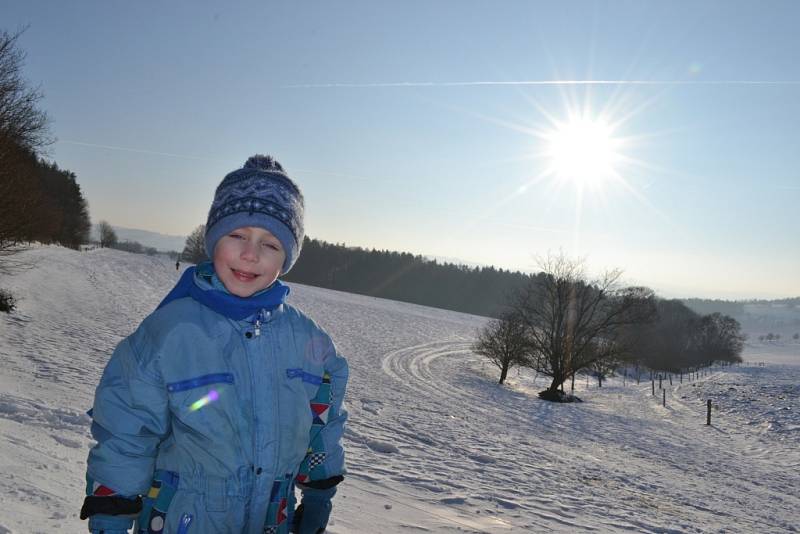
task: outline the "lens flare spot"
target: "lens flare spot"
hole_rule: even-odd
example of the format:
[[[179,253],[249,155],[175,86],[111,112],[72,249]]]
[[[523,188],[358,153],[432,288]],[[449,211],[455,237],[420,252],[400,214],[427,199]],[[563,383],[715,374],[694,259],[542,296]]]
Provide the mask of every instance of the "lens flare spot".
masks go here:
[[[190,407],[190,411],[195,411],[200,409],[209,404],[218,400],[220,396],[216,390],[212,390],[200,399],[194,402]]]

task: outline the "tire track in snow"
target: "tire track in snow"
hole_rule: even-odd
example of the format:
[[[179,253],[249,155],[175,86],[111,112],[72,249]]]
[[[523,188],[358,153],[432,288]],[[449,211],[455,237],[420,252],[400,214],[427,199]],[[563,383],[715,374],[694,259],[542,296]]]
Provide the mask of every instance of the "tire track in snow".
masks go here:
[[[404,405],[414,405],[416,410],[422,408],[414,399],[432,400],[448,407],[450,412],[439,413],[440,419],[427,425],[416,419],[416,425],[406,433],[395,434],[398,445],[407,439],[417,439],[434,433],[445,437],[439,442],[443,448],[428,456],[424,450],[416,452],[420,460],[412,459],[408,461],[428,482],[423,482],[414,474],[395,480],[442,493],[437,502],[456,503],[474,507],[494,506],[520,519],[535,517],[555,531],[591,531],[597,529],[580,514],[578,502],[591,506],[592,496],[574,495],[557,489],[563,480],[575,477],[562,465],[564,459],[547,449],[536,436],[521,436],[516,433],[520,427],[531,428],[532,399],[486,381],[485,377],[477,375],[468,364],[475,363],[479,358],[469,358],[471,343],[461,340],[441,340],[407,347],[387,353],[382,360],[382,371],[393,381],[401,385],[404,393]],[[465,462],[482,472],[480,481],[447,490],[440,481],[455,477],[453,471],[463,471]],[[625,514],[621,514],[607,524],[620,528],[627,520]],[[534,476],[520,476],[520,468]],[[499,490],[487,493],[484,488],[488,486]],[[529,527],[539,529],[544,527],[539,523]],[[541,487],[549,487],[553,490],[543,492]],[[396,415],[402,422],[401,412]]]
[[[382,370],[389,376],[415,393],[430,394],[441,399],[449,394],[456,393],[467,395],[478,400],[477,395],[467,390],[453,388],[449,381],[441,377],[434,376],[430,368],[431,364],[442,357],[451,357],[470,353],[469,343],[461,341],[436,341],[393,351],[385,355],[382,360]]]
[[[649,387],[642,385],[621,418],[618,413],[602,413],[603,405],[559,407],[497,387],[493,388],[467,364],[478,360],[468,358],[470,344],[464,341],[442,340],[407,347],[384,354],[381,365],[383,373],[399,386],[403,404],[425,412],[421,399],[447,404],[460,420],[456,425],[442,417],[437,428],[416,422],[394,436],[400,446],[422,436],[436,434],[444,438],[437,442],[425,439],[428,444],[440,444],[448,448],[438,459],[437,472],[446,477],[461,461],[486,462],[482,487],[508,488],[505,494],[487,494],[467,485],[453,490],[468,497],[453,502],[493,502],[529,516],[552,517],[554,505],[558,510],[555,515],[563,521],[577,521],[570,527],[580,529],[581,518],[588,516],[603,517],[604,530],[632,530],[646,532],[666,532],[663,517],[681,517],[691,510],[690,516],[729,515],[730,521],[756,529],[758,521],[734,512],[721,513],[709,505],[687,498],[681,488],[656,475],[654,483],[632,484],[627,452],[618,450],[615,433],[641,432],[641,418],[646,417],[653,432],[641,445],[633,443],[633,451],[639,450],[643,461],[656,461],[660,468],[675,473],[695,471],[698,477],[707,476],[728,481],[722,490],[739,510],[747,510],[747,493],[752,487],[737,480],[738,462],[720,467],[711,476],[704,472],[703,458],[719,444],[712,439],[683,436],[679,424],[670,416],[670,412],[693,412],[690,407],[678,405],[666,411],[652,402],[636,402],[635,397],[649,397]],[[693,449],[689,455],[697,465],[686,465],[670,454],[653,457],[653,452],[662,448],[661,443],[668,444],[668,450]],[[576,472],[589,481],[597,480],[602,483],[581,495],[570,495],[568,490],[575,487]],[[659,512],[653,517],[632,521],[631,514],[641,509],[642,503],[648,503]],[[586,424],[587,411],[594,411],[589,417],[597,419],[597,428],[575,429],[575,423]],[[613,511],[606,509],[610,492],[617,495],[618,509]],[[412,461],[419,473],[432,474],[425,461]],[[548,451],[558,442],[570,443],[555,456]],[[683,525],[676,532],[691,531],[691,520],[674,524]],[[516,465],[535,476],[518,477]],[[471,438],[486,435],[496,438],[490,442]],[[412,474],[399,481],[415,484]],[[543,495],[541,487],[548,487],[553,493]],[[552,529],[564,528],[565,522],[559,526],[554,522]],[[395,415],[402,424],[403,413]],[[431,417],[442,413],[434,411]]]

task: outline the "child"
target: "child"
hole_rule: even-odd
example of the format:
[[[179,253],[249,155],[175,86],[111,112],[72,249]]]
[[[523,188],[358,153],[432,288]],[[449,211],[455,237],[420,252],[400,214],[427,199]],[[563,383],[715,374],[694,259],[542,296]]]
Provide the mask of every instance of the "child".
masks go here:
[[[341,440],[347,415],[342,406],[348,374],[347,362],[337,352],[328,334],[299,311],[283,302],[290,289],[276,279],[293,267],[303,243],[303,196],[281,166],[269,156],[252,156],[243,167],[228,174],[216,190],[206,225],[205,246],[212,261],[187,270],[176,286],[136,331],[118,345],[101,378],[92,411],[92,434],[97,442],[88,456],[87,496],[80,514],[94,534],[124,534],[136,518],[136,533],[186,534],[324,532],[330,514],[332,497],[345,472]],[[295,512],[294,485],[302,489],[302,502]]]

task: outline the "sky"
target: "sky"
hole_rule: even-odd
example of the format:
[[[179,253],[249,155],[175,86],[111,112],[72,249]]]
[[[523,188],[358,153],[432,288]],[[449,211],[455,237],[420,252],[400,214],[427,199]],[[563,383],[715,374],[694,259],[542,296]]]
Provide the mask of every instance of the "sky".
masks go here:
[[[354,246],[393,250],[535,272],[540,258],[559,252],[584,260],[590,275],[612,268],[623,269],[625,283],[648,285],[664,297],[773,298],[800,296],[800,149],[800,67],[798,63],[800,4],[792,1],[592,1],[578,2],[490,1],[212,2],[77,2],[0,1],[0,29],[27,28],[17,43],[27,53],[24,75],[46,95],[39,104],[49,114],[55,139],[46,156],[77,175],[95,221],[183,236],[205,221],[216,184],[255,152],[272,154],[302,188],[306,201],[306,233],[311,237]]]

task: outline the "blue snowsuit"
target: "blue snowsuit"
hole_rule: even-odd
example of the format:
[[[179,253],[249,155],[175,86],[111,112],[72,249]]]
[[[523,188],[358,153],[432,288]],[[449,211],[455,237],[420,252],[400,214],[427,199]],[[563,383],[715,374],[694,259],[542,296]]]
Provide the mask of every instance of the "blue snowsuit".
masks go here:
[[[272,310],[262,309],[247,321],[228,318],[189,296],[170,301],[148,316],[134,333],[120,343],[106,367],[96,391],[91,432],[97,441],[88,458],[87,481],[114,489],[120,495],[145,497],[135,532],[172,534],[287,533],[294,509],[294,482],[310,483],[344,474],[344,453],[340,442],[347,414],[342,405],[348,374],[347,362],[337,352],[329,336],[309,318],[291,306],[279,302]],[[92,516],[89,529],[119,528],[120,516]],[[196,290],[214,291],[208,280],[190,272]],[[316,492],[328,499],[335,490],[304,489],[304,498]]]

